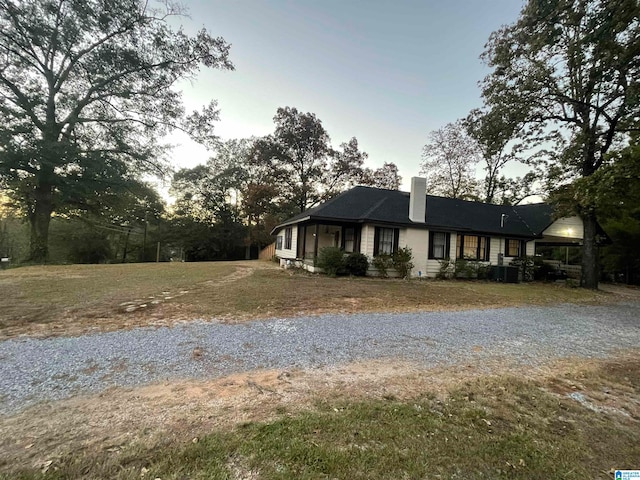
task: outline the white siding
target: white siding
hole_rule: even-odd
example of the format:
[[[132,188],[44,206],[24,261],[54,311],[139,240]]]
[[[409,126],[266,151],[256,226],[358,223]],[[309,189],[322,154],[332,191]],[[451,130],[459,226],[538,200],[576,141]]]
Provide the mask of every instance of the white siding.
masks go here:
[[[529,256],[534,256],[535,254],[535,241],[530,241],[526,243],[526,255]]]
[[[427,276],[431,278],[435,278],[440,273],[441,265],[439,260],[432,259],[428,259],[425,270]],[[457,236],[455,232],[450,232],[450,258],[455,261],[456,251]],[[427,255],[428,253],[428,241],[427,243]],[[428,238],[428,231],[427,233],[427,240]]]
[[[426,272],[426,276],[431,278],[435,278],[439,274],[441,267],[440,261],[431,259],[427,260]]]
[[[499,253],[504,255],[506,248],[506,238],[498,237],[490,237],[489,242],[489,262],[481,262],[487,265],[497,265]],[[441,265],[438,260],[428,260],[426,270],[428,277],[435,277],[440,271]],[[455,261],[457,253],[456,249],[457,239],[457,233],[451,233],[450,254],[451,260]],[[526,242],[526,255],[533,255],[535,248],[535,241]],[[508,264],[516,257],[503,257],[503,263]]]
[[[504,253],[505,246],[505,240],[501,238],[495,237],[490,237],[490,244],[489,246],[490,250],[489,259],[489,263],[493,265],[498,265],[498,256],[500,253]]]
[[[428,260],[429,240],[429,230],[414,228],[399,228],[399,247],[408,247],[412,249],[414,268],[411,275],[417,278],[419,270],[425,277],[436,277],[440,271],[441,265],[439,260]],[[546,235],[567,237],[570,228],[574,238],[582,238],[582,220],[578,217],[566,217],[555,222],[543,233]],[[297,255],[298,231],[298,225],[292,225],[292,240],[290,249],[285,249],[285,227],[278,231],[277,235],[282,237],[282,249],[276,249],[276,257],[283,259],[296,259]],[[360,252],[366,255],[371,259],[373,257],[375,233],[375,224],[364,224],[361,229]],[[340,227],[320,225],[318,236],[318,250],[324,247],[336,245],[336,232],[338,232],[337,241],[338,247],[341,241],[339,237]],[[498,262],[498,254],[504,254],[506,249],[506,238],[496,237],[490,237],[490,258],[489,263],[495,266]],[[313,253],[315,228],[310,226],[307,230],[306,248],[310,259]],[[457,237],[456,232],[450,232],[450,258],[455,261]],[[526,245],[526,255],[535,255],[535,241],[528,241]],[[508,264],[514,257],[504,257],[504,263]]]
[[[282,242],[282,249],[276,249],[276,257],[284,259],[295,259],[297,250],[297,234],[298,226],[294,225],[290,227],[292,230],[292,234],[291,249],[285,249],[285,232],[287,227],[283,228],[277,232],[277,235],[283,237]]]
[[[498,255],[503,253],[503,264],[508,264],[517,257],[510,257],[504,256],[506,252],[507,244],[509,238],[513,239],[515,237],[509,237],[505,238],[499,237],[491,237],[490,250],[490,265],[498,265]],[[535,249],[535,241],[526,242],[525,255],[530,256],[534,255]]]
[[[571,217],[564,217],[557,220],[546,229],[543,232],[543,236],[550,236],[577,239],[583,239],[583,223],[580,217],[576,216]]]

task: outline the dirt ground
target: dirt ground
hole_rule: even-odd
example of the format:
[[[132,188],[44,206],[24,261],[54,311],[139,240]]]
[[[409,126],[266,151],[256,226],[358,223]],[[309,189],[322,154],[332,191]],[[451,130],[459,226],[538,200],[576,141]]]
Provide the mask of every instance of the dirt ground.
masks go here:
[[[614,368],[638,370],[640,363],[640,351],[619,352],[616,357],[605,360],[570,359],[552,362],[534,369],[518,367],[506,358],[497,358],[483,363],[482,368],[472,365],[428,369],[392,359],[353,364],[325,369],[278,371],[256,371],[208,381],[193,381],[157,384],[136,388],[114,388],[97,395],[76,397],[62,401],[38,405],[16,415],[0,417],[0,457],[5,460],[0,469],[23,467],[41,468],[68,454],[101,452],[116,456],[125,448],[139,444],[151,449],[153,445],[194,441],[213,429],[232,427],[246,422],[261,421],[311,408],[320,401],[326,402],[372,398],[412,399],[428,392],[444,397],[451,390],[475,379],[500,376],[515,375],[546,382],[550,391],[563,396],[579,390],[590,407],[606,412],[632,409],[634,418],[640,418],[640,393],[623,385],[602,384],[602,375],[593,372]],[[593,378],[597,380],[581,385],[581,378]]]
[[[434,311],[495,308],[525,305],[544,305],[561,303],[602,304],[619,301],[640,300],[640,289],[603,285],[600,293],[558,284],[498,284],[494,282],[446,281],[431,280],[406,282],[401,280],[370,278],[336,278],[282,270],[273,262],[247,261],[234,262],[91,265],[40,266],[11,269],[0,273],[0,289],[5,294],[0,297],[0,340],[24,336],[40,337],[71,336],[147,326],[152,327],[172,326],[196,319],[233,323],[256,319],[338,313]]]
[[[106,308],[102,305],[96,308],[84,307],[79,311],[75,309],[66,309],[57,320],[42,322],[27,322],[3,327],[0,331],[0,340],[24,336],[38,337],[65,336],[75,336],[95,332],[103,332],[147,326],[153,327],[172,326],[191,321],[194,317],[180,300],[191,293],[191,289],[183,288],[159,291],[122,302],[113,302]],[[280,268],[271,262],[233,262],[233,272],[228,275],[194,284],[194,288],[212,290],[219,289],[251,276],[257,269],[274,270]],[[60,280],[59,273],[37,271],[38,279],[50,277],[51,281]],[[72,278],[83,278],[77,275]]]
[[[61,401],[41,404],[11,416],[0,416],[0,471],[21,466],[39,468],[72,453],[106,452],[115,456],[129,446],[139,444],[148,449],[155,444],[193,441],[214,429],[232,427],[246,422],[261,421],[311,408],[318,402],[378,398],[411,399],[428,392],[445,396],[451,389],[487,375],[499,376],[512,374],[546,382],[550,391],[562,395],[578,390],[590,399],[590,407],[603,410],[633,409],[640,416],[640,392],[626,387],[596,383],[586,386],[579,384],[584,373],[609,368],[640,368],[640,351],[622,352],[614,358],[603,360],[572,359],[552,362],[534,369],[518,367],[509,358],[495,358],[482,364],[428,369],[414,364],[388,359],[324,369],[277,371],[255,371],[207,381],[188,381],[157,384],[136,388],[113,388],[97,395],[79,396]],[[143,299],[120,302],[118,314],[92,319],[99,331],[142,326],[170,326],[194,318],[189,312],[181,312],[181,303],[174,300],[183,296],[188,299],[189,291],[179,289],[169,293],[160,291]],[[233,285],[254,275],[257,269],[277,269],[270,263],[247,262],[235,264],[233,273],[200,283],[198,288],[223,291],[225,286]],[[56,334],[57,325],[33,323],[4,329],[0,339],[20,335],[48,336]],[[609,301],[640,301],[640,289],[603,285]],[[87,317],[68,315],[60,325],[58,334],[71,335],[87,333]],[[613,394],[602,396],[603,387]]]
[[[614,295],[622,299],[625,299],[633,301],[640,301],[640,288],[618,284],[608,284],[602,283],[598,286],[600,290]]]

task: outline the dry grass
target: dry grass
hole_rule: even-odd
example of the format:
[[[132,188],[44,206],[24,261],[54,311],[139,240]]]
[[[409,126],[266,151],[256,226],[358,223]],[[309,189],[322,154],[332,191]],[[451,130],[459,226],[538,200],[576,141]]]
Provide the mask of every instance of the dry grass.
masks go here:
[[[97,396],[76,398],[31,409],[11,418],[0,418],[0,453],[0,478],[106,478],[219,479],[324,478],[491,478],[550,479],[612,478],[612,469],[636,468],[640,452],[640,354],[634,350],[606,360],[560,360],[527,372],[503,359],[495,359],[494,375],[487,376],[466,365],[439,370],[394,361],[363,363],[322,370],[254,372],[211,381],[158,385],[132,389],[116,389]]]
[[[554,284],[501,284],[485,282],[445,281],[409,281],[369,278],[335,278],[281,270],[271,263],[254,261],[244,262],[50,266],[18,268],[0,272],[0,339],[23,334],[42,336],[77,334],[95,330],[110,330],[148,325],[169,325],[198,318],[235,322],[249,319],[329,313],[430,311],[566,303],[598,303],[616,299],[615,295],[572,288]]]
[[[288,478],[612,478],[612,468],[637,468],[640,440],[640,354],[634,351],[603,361],[565,360],[525,371],[505,358],[485,359],[480,366],[460,365],[445,369],[428,369],[390,359],[325,369],[251,372],[215,380],[177,382],[116,390],[36,406],[14,416],[0,416],[0,479],[71,478],[253,479]],[[0,272],[0,339],[22,334],[43,336],[166,324],[200,318],[234,322],[257,318],[328,313],[467,309],[562,303],[604,303],[628,296],[542,284],[506,285],[481,282],[410,281],[327,277],[280,270],[268,262],[31,267]]]

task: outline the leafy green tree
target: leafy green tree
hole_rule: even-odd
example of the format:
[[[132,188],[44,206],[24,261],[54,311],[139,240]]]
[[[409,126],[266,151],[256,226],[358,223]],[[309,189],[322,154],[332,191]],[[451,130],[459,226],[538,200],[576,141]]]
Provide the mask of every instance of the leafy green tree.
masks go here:
[[[212,224],[227,216],[237,222],[241,221],[240,200],[241,185],[247,176],[246,171],[241,167],[231,167],[220,170],[215,169],[215,161],[210,160],[207,164],[199,165],[191,169],[180,169],[174,176],[171,188],[172,194],[176,196],[176,203],[174,207],[178,214],[188,215],[196,219]]]
[[[161,225],[158,233],[153,237],[155,241],[160,241],[167,246],[168,255],[174,258],[183,258],[188,261],[236,260],[244,258],[245,252],[246,227],[242,224],[225,219],[213,224],[201,221],[189,216],[173,216]]]
[[[402,178],[399,174],[398,168],[393,162],[385,162],[382,167],[374,170],[366,169],[362,183],[373,187],[391,190],[399,190]]]
[[[520,176],[512,178],[502,175],[494,181],[495,183],[493,187],[491,203],[505,205],[516,205],[528,197],[535,195],[540,195],[544,192],[539,185],[541,173],[535,171],[531,171],[520,177]]]
[[[147,261],[155,258],[155,247],[150,240],[151,235],[158,225],[164,212],[164,205],[154,187],[144,183],[131,181],[130,182],[106,189],[87,201],[83,208],[73,208],[69,206],[54,217],[50,225],[49,254],[49,261],[56,263],[68,262],[79,263],[110,263],[132,261]]]
[[[452,198],[469,199],[477,199],[479,195],[478,183],[475,177],[475,168],[481,158],[478,144],[468,133],[463,121],[457,121],[429,133],[428,142],[423,148],[423,160],[421,164],[421,173],[425,175],[427,182],[428,193]]]
[[[25,211],[31,226],[30,260],[41,262],[47,260],[50,217],[70,202],[91,197],[91,193],[103,191],[119,178],[163,171],[163,148],[158,139],[172,128],[182,128],[198,141],[205,143],[215,142],[211,127],[218,114],[213,102],[200,111],[185,117],[180,93],[173,88],[179,80],[193,77],[200,67],[231,69],[228,57],[229,45],[221,38],[214,38],[203,29],[193,36],[171,27],[172,18],[184,14],[182,10],[170,2],[154,4],[140,0],[0,0],[0,110],[3,120],[0,130],[0,174],[12,197]]]
[[[17,262],[25,256],[28,251],[28,232],[26,232],[24,223],[21,219],[19,213],[9,206],[8,199],[0,193],[0,257],[6,257],[10,258],[12,263]]]
[[[550,161],[546,169],[555,174],[555,181],[566,183],[591,176],[609,162],[607,154],[619,142],[625,142],[625,133],[639,128],[640,106],[638,95],[640,88],[640,6],[636,0],[528,0],[516,23],[501,28],[490,36],[483,58],[493,70],[483,81],[483,97],[489,110],[509,111],[517,114],[517,137],[527,149],[545,149]],[[598,288],[597,233],[596,226],[597,210],[595,198],[586,202],[574,204],[574,209],[582,218],[584,226],[582,285],[588,288]]]
[[[532,185],[537,176],[532,172],[527,173],[524,177],[509,178],[502,174],[504,167],[509,163],[517,160],[518,145],[511,145],[518,126],[515,115],[509,111],[503,111],[496,109],[488,111],[474,109],[463,122],[469,134],[476,142],[481,154],[480,164],[484,166],[485,176],[482,188],[482,195],[484,203],[493,203],[510,204],[531,194]]]
[[[273,181],[278,185],[284,201],[290,202],[298,212],[302,211],[320,201],[322,196],[319,187],[327,169],[329,156],[331,152],[329,136],[319,119],[313,113],[303,113],[292,107],[284,107],[277,110],[274,120],[276,126],[274,134],[259,139],[255,145],[255,161],[271,169]]]
[[[353,136],[349,141],[341,144],[339,150],[332,151],[329,162],[329,170],[325,176],[321,186],[322,191],[324,191],[323,200],[331,197],[341,192],[360,184],[364,181],[366,174],[366,170],[364,166],[364,161],[368,158],[368,154],[360,150],[357,139]]]
[[[613,242],[602,249],[601,258],[605,273],[615,277],[618,273],[622,274],[626,282],[632,283],[640,281],[640,251],[637,247],[640,243],[640,136],[634,134],[630,146],[610,154],[609,161],[591,176],[581,178],[569,185],[554,192],[552,199],[560,208],[566,211],[574,210],[576,204],[580,206],[595,204],[599,222]]]
[[[278,202],[287,212],[286,216],[303,211],[329,198],[336,193],[361,182],[364,174],[363,163],[367,155],[359,150],[357,140],[353,137],[349,142],[341,144],[341,150],[335,150],[331,147],[330,138],[321,121],[312,113],[304,113],[293,107],[278,108],[274,117],[275,129],[273,134],[256,140],[252,157],[252,164],[269,173],[270,183],[277,186],[280,196]]]
[[[241,139],[223,142],[217,150],[216,155],[203,164],[190,169],[182,169],[175,174],[170,191],[176,198],[171,226],[172,243],[179,246],[190,260],[207,260],[244,258],[244,248],[255,243],[250,231],[251,220],[259,221],[262,213],[248,210],[262,207],[262,190],[258,192],[256,182],[259,177],[254,175],[249,165],[249,158],[254,139]],[[249,205],[248,200],[255,202]],[[183,228],[182,235],[179,228]]]

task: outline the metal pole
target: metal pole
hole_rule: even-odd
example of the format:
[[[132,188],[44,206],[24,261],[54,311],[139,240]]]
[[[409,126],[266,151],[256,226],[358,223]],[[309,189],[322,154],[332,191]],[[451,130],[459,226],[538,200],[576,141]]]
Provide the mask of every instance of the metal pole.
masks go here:
[[[160,253],[160,242],[157,242],[157,248],[156,263],[160,262],[159,261]]]
[[[146,253],[147,233],[147,213],[145,210],[144,225],[143,248],[142,249],[142,262],[146,262]]]

